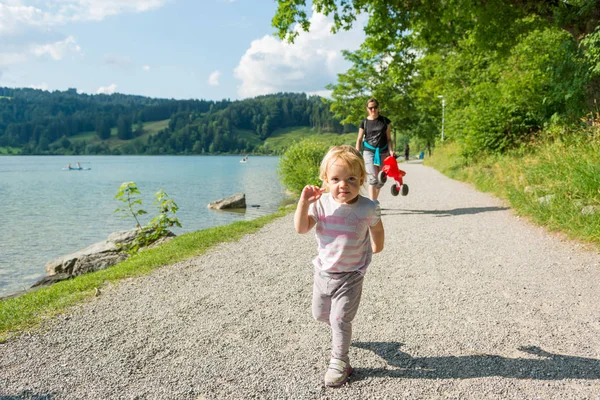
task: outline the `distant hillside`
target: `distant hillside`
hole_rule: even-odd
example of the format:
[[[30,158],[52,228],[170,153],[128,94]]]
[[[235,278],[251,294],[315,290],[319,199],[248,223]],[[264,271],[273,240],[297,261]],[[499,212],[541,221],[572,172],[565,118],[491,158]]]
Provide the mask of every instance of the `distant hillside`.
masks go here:
[[[342,126],[321,97],[302,94],[282,93],[238,101],[176,100],[117,94],[109,95],[95,95],[79,94],[73,89],[51,92],[32,89],[0,88],[0,154],[202,154],[247,153],[278,154],[292,141],[307,135],[355,133],[357,128],[350,125]]]

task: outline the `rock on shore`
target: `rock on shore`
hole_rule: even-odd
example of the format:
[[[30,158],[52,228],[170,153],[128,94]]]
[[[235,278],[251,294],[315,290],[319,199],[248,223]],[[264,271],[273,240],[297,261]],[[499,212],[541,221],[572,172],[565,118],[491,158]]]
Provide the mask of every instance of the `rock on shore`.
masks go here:
[[[246,199],[244,193],[237,193],[233,195],[210,203],[206,206],[211,209],[219,209],[217,210],[226,209],[233,209],[246,208]]]
[[[111,233],[105,241],[95,243],[84,249],[68,255],[59,258],[46,264],[46,270],[49,276],[60,274],[67,274],[70,276],[75,276],[94,271],[105,269],[127,258],[128,254],[120,249],[122,246],[132,242],[136,238],[137,230],[131,230]]]

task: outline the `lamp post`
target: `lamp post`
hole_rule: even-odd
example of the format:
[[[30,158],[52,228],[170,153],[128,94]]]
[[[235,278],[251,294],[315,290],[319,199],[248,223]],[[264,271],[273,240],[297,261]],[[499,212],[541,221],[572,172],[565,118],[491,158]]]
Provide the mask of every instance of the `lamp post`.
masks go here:
[[[438,95],[437,97],[442,99],[442,124],[441,139],[442,143],[444,140],[444,123],[445,105],[445,99],[443,95]]]

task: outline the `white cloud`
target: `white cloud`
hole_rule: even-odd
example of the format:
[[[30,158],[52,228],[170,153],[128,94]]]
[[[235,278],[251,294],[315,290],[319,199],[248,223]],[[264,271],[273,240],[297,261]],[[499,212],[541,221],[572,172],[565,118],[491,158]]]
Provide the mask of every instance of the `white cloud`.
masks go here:
[[[115,93],[117,88],[117,85],[113,83],[108,86],[99,88],[96,93],[99,94],[107,94],[109,95]]]
[[[151,70],[149,69],[151,69],[149,65],[144,65],[142,68],[142,70],[147,72]]]
[[[277,92],[318,92],[323,90],[327,84],[337,81],[337,74],[345,72],[350,65],[342,56],[341,50],[356,50],[364,40],[365,36],[362,30],[366,17],[360,15],[353,29],[349,31],[342,31],[334,35],[331,31],[333,23],[330,19],[321,14],[314,12],[311,18],[311,27],[310,32],[301,32],[299,27],[295,28],[300,32],[294,44],[289,44],[271,36],[266,36],[251,43],[250,47],[242,57],[234,71],[235,77],[242,81],[238,88],[238,93],[242,98]]]
[[[33,54],[39,56],[47,54],[55,60],[60,60],[69,52],[81,53],[81,49],[75,42],[74,36],[67,36],[57,33],[56,27],[71,22],[78,21],[101,20],[109,16],[125,13],[140,13],[159,8],[171,0],[25,0],[0,0],[0,61],[0,66],[4,66],[26,62],[29,55]]]
[[[316,91],[307,92],[305,93],[309,96],[313,96],[314,95],[326,98],[331,98],[332,92],[331,90],[320,90]]]
[[[71,35],[64,40],[53,43],[40,45],[34,45],[31,50],[31,53],[37,56],[48,54],[55,60],[61,60],[67,52],[81,53],[81,49],[79,45],[77,45],[75,40]]]
[[[7,67],[13,65],[25,63],[32,55],[39,57],[43,56],[47,54],[54,60],[60,60],[68,53],[82,53],[80,46],[76,44],[75,40],[71,35],[64,40],[51,43],[39,44],[32,44],[24,48],[18,49],[18,52],[14,51],[15,46],[6,46],[6,51],[0,44],[0,67]]]
[[[219,81],[221,74],[222,73],[218,70],[216,70],[210,74],[208,81],[209,85],[213,86],[217,86],[219,85]]]
[[[34,89],[48,90],[48,85],[46,82],[42,82],[42,83],[35,85],[37,84],[32,84],[27,87]]]
[[[49,27],[75,21],[102,20],[106,17],[126,13],[140,13],[160,8],[170,0],[64,0],[58,1],[50,0],[29,1],[35,5],[25,5],[20,2],[6,2],[0,3],[0,34],[19,32],[24,26],[40,26]]]
[[[126,13],[140,13],[160,8],[170,0],[69,0],[62,0],[60,6],[54,7],[57,11],[52,15],[57,23],[63,23],[67,21],[75,21],[102,20],[106,17]],[[42,3],[48,5],[52,4],[51,0],[46,0]]]
[[[23,31],[26,26],[32,26],[40,25],[44,19],[44,13],[39,9],[32,6],[26,6],[14,3],[13,5],[2,3],[0,3],[0,35],[4,35],[12,33],[18,33]]]

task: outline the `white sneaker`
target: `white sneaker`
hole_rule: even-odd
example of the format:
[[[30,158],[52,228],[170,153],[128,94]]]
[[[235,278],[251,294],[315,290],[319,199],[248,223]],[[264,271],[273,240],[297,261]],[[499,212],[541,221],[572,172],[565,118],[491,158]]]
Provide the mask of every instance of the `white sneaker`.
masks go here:
[[[352,372],[351,366],[347,363],[341,360],[332,358],[330,361],[330,364],[324,378],[325,385],[331,387],[338,387],[346,383],[348,379]]]

